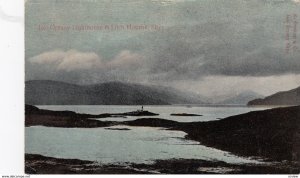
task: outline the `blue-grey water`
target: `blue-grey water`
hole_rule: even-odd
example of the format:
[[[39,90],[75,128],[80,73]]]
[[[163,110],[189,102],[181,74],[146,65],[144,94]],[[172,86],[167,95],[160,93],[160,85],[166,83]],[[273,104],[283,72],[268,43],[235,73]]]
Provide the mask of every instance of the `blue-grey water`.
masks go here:
[[[108,130],[104,128],[60,128],[37,126],[26,128],[26,135],[25,139],[26,143],[26,153],[32,153],[59,158],[72,158],[97,161],[101,163],[105,163],[116,164],[129,162],[136,163],[150,163],[156,159],[164,159],[179,158],[213,160],[218,160],[233,163],[257,163],[257,161],[235,156],[230,153],[200,145],[199,142],[184,139],[185,133],[180,131],[171,131],[160,128],[142,127],[114,126],[114,128],[127,128],[131,130]]]
[[[69,158],[96,161],[100,163],[110,164],[139,163],[151,163],[157,159],[170,159],[175,158],[192,159],[215,160],[224,161],[230,163],[260,163],[260,161],[248,158],[236,156],[230,153],[220,150],[204,146],[200,142],[184,139],[186,133],[181,131],[173,131],[162,128],[122,126],[114,126],[109,128],[60,128],[37,126],[33,126],[25,128],[25,152],[35,154],[59,158]],[[161,114],[157,117],[184,122],[213,120],[262,108],[253,108],[241,107],[237,108],[229,107],[220,107],[216,108],[210,107],[194,107],[190,108],[182,106],[146,106],[144,109]],[[132,111],[138,109],[138,106],[37,106],[40,108],[55,110],[70,110],[82,113],[98,114],[105,113],[116,113]],[[181,112],[203,114],[201,117],[173,117],[168,114],[173,113],[179,113]],[[127,118],[112,118],[104,120],[130,120],[138,118],[136,117],[131,117]],[[130,130],[111,130],[118,128],[126,128]]]
[[[160,118],[182,122],[194,122],[215,120],[223,118],[234,115],[245,113],[251,111],[268,109],[264,107],[244,107],[240,106],[234,107],[207,107],[195,106],[191,107],[181,106],[172,106],[168,105],[160,106],[154,106],[144,106],[144,110],[147,110],[151,112],[158,113],[158,116],[150,116],[156,118]],[[120,113],[134,111],[141,108],[141,106],[123,105],[125,106],[115,105],[42,105],[38,108],[45,109],[61,111],[64,110],[74,111],[78,113],[96,114],[109,113]],[[104,121],[121,121],[134,120],[138,118],[143,118],[139,116],[127,116],[127,118],[119,117],[108,118],[104,118],[98,119]],[[181,116],[169,116],[173,113],[186,113],[199,114],[204,116],[183,117]]]

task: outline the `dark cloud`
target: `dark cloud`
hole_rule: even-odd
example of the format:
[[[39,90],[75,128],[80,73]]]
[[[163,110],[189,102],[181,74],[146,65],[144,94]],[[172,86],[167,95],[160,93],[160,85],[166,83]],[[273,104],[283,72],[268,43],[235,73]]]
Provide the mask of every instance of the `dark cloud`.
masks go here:
[[[285,17],[289,14],[299,14],[299,4],[288,1],[283,1],[276,3],[267,0],[263,1],[207,1],[171,0],[164,3],[146,1],[125,3],[118,1],[105,1],[101,3],[74,4],[45,2],[40,4],[26,3],[26,79],[47,79],[60,80],[78,83],[92,83],[116,80],[138,82],[170,82],[186,80],[200,80],[204,77],[211,76],[250,76],[261,77],[300,73],[300,50],[286,54],[285,49],[286,42],[285,38],[286,34]],[[157,24],[163,26],[163,30],[157,31],[138,31],[82,32],[43,32],[35,30],[38,24],[50,24],[48,23],[73,24],[87,23],[92,24]],[[46,58],[55,62],[63,60],[60,64],[37,62],[41,56],[50,53]],[[56,50],[61,51],[60,55],[51,53]],[[300,37],[300,33],[298,29],[296,36]],[[67,55],[68,51],[73,53]],[[45,12],[44,16],[40,15]]]

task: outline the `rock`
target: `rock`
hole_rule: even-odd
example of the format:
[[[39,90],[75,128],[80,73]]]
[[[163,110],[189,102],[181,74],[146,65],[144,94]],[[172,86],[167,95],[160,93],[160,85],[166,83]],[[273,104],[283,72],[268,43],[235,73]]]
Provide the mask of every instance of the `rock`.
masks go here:
[[[181,113],[173,113],[169,115],[174,116],[201,116],[203,115],[195,114]]]

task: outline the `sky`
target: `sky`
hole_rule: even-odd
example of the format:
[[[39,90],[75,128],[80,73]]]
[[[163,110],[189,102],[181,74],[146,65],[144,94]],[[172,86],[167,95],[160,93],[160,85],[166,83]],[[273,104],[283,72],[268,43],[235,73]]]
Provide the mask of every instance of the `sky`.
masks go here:
[[[300,2],[296,0],[146,0],[48,0],[27,0],[25,4],[25,62],[26,80],[54,80],[80,84],[91,84],[114,81],[170,86],[182,90],[196,93],[209,97],[234,94],[250,90],[265,95],[269,95],[279,91],[288,90],[300,86]]]

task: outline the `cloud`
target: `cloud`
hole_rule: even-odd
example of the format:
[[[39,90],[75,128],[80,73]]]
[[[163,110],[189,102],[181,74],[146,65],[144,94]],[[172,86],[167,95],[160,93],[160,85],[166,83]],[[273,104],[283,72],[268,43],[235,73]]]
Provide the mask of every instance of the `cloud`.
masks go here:
[[[148,61],[149,75],[157,79],[166,81],[181,80],[197,80],[203,77],[212,75],[235,76],[266,76],[292,74],[300,74],[300,51],[296,50],[286,53],[285,48],[285,28],[281,23],[277,24],[279,28],[270,29],[268,22],[263,19],[258,19],[254,20],[250,20],[237,23],[235,21],[223,22],[208,22],[201,25],[181,26],[166,28],[162,34],[156,33],[149,37],[152,41],[151,45],[149,44],[145,47],[146,59]]]
[[[186,85],[191,86],[199,82],[202,86],[207,85],[222,89],[223,85],[233,86],[237,80],[239,85],[250,78],[261,78],[274,77],[281,81],[294,75],[299,76],[300,72],[300,50],[286,54],[285,50],[286,44],[286,28],[285,19],[287,14],[299,14],[299,3],[293,3],[297,0],[282,0],[277,1],[269,0],[255,0],[247,1],[235,0],[229,1],[217,0],[213,1],[205,0],[201,1],[175,0],[155,1],[132,1],[128,2],[118,1],[108,1],[79,4],[69,2],[57,4],[50,1],[44,1],[38,4],[26,3],[26,16],[27,20],[25,25],[26,45],[26,79],[44,79],[61,80],[74,83],[95,83],[116,80],[135,82],[144,82],[165,84],[180,83],[177,87]],[[154,24],[164,26],[162,31],[104,31],[56,33],[47,31],[36,31],[37,24],[51,24],[55,18],[59,24],[110,24],[144,24],[149,25]],[[296,31],[298,49],[299,43],[300,30]],[[200,83],[204,80],[209,82],[211,75],[215,79],[210,82]],[[52,49],[71,49],[66,51]],[[221,76],[219,81],[214,76]],[[50,11],[49,7],[56,7]],[[206,90],[200,86],[199,90]],[[211,92],[209,86],[206,91]],[[47,13],[40,17],[41,13]],[[254,83],[260,80],[253,80]],[[231,87],[227,87],[229,92]],[[192,89],[197,91],[197,87]]]
[[[194,0],[152,0],[152,2],[161,4],[162,6],[169,5],[173,5],[178,3],[191,2],[196,1]]]
[[[300,74],[296,75],[292,74],[286,74],[288,75],[276,76],[254,77],[227,76],[210,76],[204,77],[200,80],[194,81],[175,81],[168,84],[174,87],[179,88],[184,91],[191,91],[199,93],[210,98],[215,98],[217,99],[223,96],[229,96],[234,94],[238,94],[243,91],[255,91],[260,94],[267,96],[275,93],[279,91],[284,91],[299,87],[300,83]]]
[[[73,49],[67,51],[57,50],[43,53],[33,57],[29,59],[30,62],[34,64],[38,64],[42,66],[45,65],[50,65],[54,67],[54,69],[61,70],[69,71],[80,70],[96,68],[99,68],[103,66],[103,62],[101,58],[95,53],[91,52],[81,52]]]
[[[124,67],[128,68],[129,67],[137,67],[142,64],[143,58],[142,56],[136,53],[134,53],[128,50],[122,50],[119,54],[115,56],[112,60],[108,62],[106,66],[109,67],[117,68]]]
[[[100,55],[93,52],[83,52],[75,49],[65,50],[56,50],[44,52],[33,57],[29,59],[26,68],[26,77],[32,80],[56,80],[69,82],[73,83],[84,84],[96,83],[108,81],[140,81],[146,74],[143,72],[144,68],[144,63],[143,56],[137,53],[127,50],[122,50],[110,59],[105,59]]]
[[[40,67],[51,66],[53,70],[65,71],[69,72],[71,71],[100,69],[104,70],[108,70],[112,68],[117,69],[136,67],[142,64],[142,56],[136,53],[134,53],[128,50],[124,50],[117,54],[113,59],[104,61],[99,55],[93,52],[81,52],[74,49],[71,49],[67,51],[60,50],[56,50],[42,53],[29,59],[32,64],[36,64]]]

